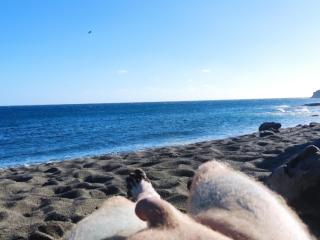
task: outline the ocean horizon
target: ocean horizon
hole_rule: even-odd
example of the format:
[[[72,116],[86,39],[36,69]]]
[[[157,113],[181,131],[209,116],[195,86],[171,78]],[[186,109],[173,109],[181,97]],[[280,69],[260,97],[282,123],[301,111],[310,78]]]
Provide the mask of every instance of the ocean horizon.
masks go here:
[[[123,103],[69,104],[49,105],[0,106],[0,167],[32,164],[106,154],[140,150],[157,147],[191,143],[201,141],[221,139],[256,132],[260,124],[267,121],[273,121],[280,122],[283,127],[290,127],[300,124],[306,124],[313,121],[319,121],[320,108],[303,106],[304,104],[316,102],[316,99],[304,98],[288,98],[284,99],[255,99],[194,101],[145,102]]]

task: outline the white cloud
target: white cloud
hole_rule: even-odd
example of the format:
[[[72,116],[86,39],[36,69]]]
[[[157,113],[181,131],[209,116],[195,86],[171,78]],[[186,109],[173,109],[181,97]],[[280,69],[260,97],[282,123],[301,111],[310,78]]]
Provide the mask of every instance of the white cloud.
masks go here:
[[[211,71],[211,69],[205,68],[201,69],[201,72],[204,73],[210,73]]]
[[[120,75],[123,75],[128,74],[128,70],[124,69],[121,69],[116,72]]]

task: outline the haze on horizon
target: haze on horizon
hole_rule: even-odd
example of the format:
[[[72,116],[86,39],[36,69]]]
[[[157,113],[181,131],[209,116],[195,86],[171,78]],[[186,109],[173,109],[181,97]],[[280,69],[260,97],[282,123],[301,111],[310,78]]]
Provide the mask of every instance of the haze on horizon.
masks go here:
[[[313,91],[320,89],[320,1],[316,0],[244,0],[222,1],[200,0],[166,0],[158,1],[136,0],[112,0],[108,1],[68,0],[43,1],[39,0],[5,0],[0,2],[0,27],[1,31],[0,46],[0,105],[61,104],[70,103],[137,102],[195,100],[306,97],[310,97]]]

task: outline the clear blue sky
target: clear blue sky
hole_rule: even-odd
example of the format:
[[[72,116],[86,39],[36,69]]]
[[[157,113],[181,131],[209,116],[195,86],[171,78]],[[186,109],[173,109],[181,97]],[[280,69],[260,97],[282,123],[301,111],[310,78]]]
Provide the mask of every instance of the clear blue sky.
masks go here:
[[[230,0],[226,1],[202,0],[37,0],[0,0],[0,105],[113,102],[224,99],[244,98],[307,97],[320,86],[320,0]]]

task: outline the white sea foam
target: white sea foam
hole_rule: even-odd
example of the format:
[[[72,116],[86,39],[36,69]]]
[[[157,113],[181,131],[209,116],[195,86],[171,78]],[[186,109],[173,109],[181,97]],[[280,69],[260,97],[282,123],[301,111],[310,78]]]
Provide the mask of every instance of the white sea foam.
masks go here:
[[[308,107],[304,106],[302,107],[298,107],[294,109],[295,112],[306,113],[310,113],[310,111]]]
[[[287,105],[279,105],[281,106],[277,106],[275,107],[277,111],[284,113],[288,111],[287,110],[291,107]]]
[[[273,111],[272,110],[271,115],[307,115],[313,114],[314,112],[310,110],[307,106],[292,106],[284,105],[280,105],[275,107],[274,106],[275,111]]]

